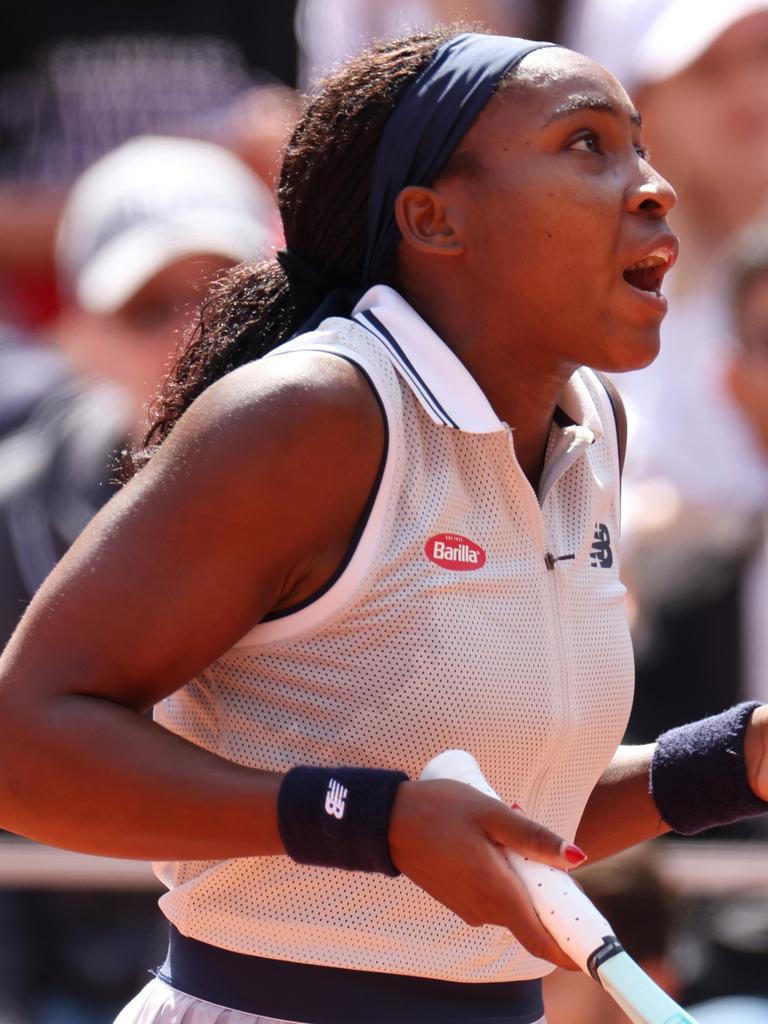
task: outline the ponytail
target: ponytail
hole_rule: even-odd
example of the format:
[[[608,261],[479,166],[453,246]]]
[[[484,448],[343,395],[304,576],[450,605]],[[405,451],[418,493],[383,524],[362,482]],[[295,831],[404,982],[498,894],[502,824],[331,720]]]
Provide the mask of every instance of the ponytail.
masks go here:
[[[329,77],[296,126],[284,154],[277,197],[289,254],[316,269],[317,283],[292,273],[290,259],[275,259],[237,266],[217,278],[200,311],[198,322],[153,406],[151,423],[142,448],[126,453],[123,472],[128,477],[139,469],[165,439],[185,410],[209,385],[237,367],[258,358],[288,339],[309,319],[330,287],[360,289],[366,237],[368,194],[378,143],[386,122],[404,89],[431,59],[441,42],[455,34],[456,25],[385,44],[361,55]],[[380,280],[394,284],[394,266],[385,267]]]

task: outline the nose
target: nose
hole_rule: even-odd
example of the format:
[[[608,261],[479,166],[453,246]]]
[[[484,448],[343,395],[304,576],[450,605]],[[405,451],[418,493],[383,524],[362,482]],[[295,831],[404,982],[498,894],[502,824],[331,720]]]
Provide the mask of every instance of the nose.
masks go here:
[[[628,191],[627,202],[629,211],[633,213],[647,213],[659,219],[665,218],[676,204],[677,198],[675,191],[672,187],[661,175],[649,168],[647,174]]]

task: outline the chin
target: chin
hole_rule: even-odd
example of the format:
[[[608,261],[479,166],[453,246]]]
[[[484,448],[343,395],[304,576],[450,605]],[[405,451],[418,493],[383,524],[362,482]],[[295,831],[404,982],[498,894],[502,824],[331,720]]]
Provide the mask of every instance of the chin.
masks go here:
[[[644,333],[642,337],[624,338],[619,342],[614,338],[606,345],[600,359],[595,359],[588,363],[593,369],[606,372],[617,373],[628,372],[642,369],[652,363],[658,355],[660,350],[660,338],[658,328],[652,332]]]

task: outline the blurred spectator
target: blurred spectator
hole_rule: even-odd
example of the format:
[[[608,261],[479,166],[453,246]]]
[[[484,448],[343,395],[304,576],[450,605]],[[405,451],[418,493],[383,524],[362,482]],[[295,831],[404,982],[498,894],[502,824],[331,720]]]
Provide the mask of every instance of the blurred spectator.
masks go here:
[[[530,0],[414,0],[390,5],[370,0],[299,0],[296,17],[296,33],[299,46],[299,84],[304,91],[310,92],[314,84],[340,62],[376,40],[385,40],[413,31],[430,29],[437,24],[457,21],[478,22],[501,34],[536,37],[536,5]]]
[[[190,140],[148,136],[130,141],[92,166],[73,187],[59,227],[56,256],[65,307],[58,326],[59,340],[73,356],[77,371],[116,380],[132,401],[132,436],[143,433],[143,408],[154,393],[192,307],[200,301],[202,285],[220,268],[262,255],[276,240],[272,225],[273,207],[269,193],[240,162],[218,147]]]
[[[271,187],[277,152],[293,114],[296,53],[292,26],[294,0],[223,0],[213,5],[158,5],[139,0],[128,5],[95,4],[92,0],[73,0],[64,7],[45,0],[31,7],[18,6],[5,22],[0,50],[0,316],[23,327],[36,328],[56,314],[52,248],[55,225],[70,183],[92,162],[127,139],[149,132],[202,138],[233,148]]]
[[[67,374],[66,362],[59,353],[27,338],[11,326],[0,321],[0,438],[22,425],[35,407]]]
[[[102,158],[82,175],[71,192],[59,228],[56,258],[66,306],[55,328],[59,357],[9,344],[0,354],[17,380],[29,382],[24,395],[0,385],[0,419],[17,427],[0,439],[0,645],[4,644],[30,597],[82,528],[115,490],[120,451],[129,439],[142,439],[146,410],[210,277],[234,263],[260,256],[273,243],[271,194],[235,156],[213,144],[177,138],[146,137],[132,140]],[[108,1020],[136,987],[140,967],[150,967],[146,943],[156,914],[155,898],[147,894],[117,895],[3,893],[0,897],[0,918],[14,925],[0,932],[0,1008],[26,1024],[84,1024]]]
[[[755,1018],[768,1023],[768,980],[765,969],[768,953],[768,897],[764,891],[751,891],[697,897],[687,905],[681,924],[680,943],[680,963],[685,971],[685,986],[694,1018],[728,1023],[754,1019],[758,1009],[763,1015]],[[723,1014],[727,1008],[734,1014],[730,1019]],[[745,1014],[742,1019],[742,1000]]]
[[[0,557],[3,567],[0,601],[0,639],[5,639],[34,591],[92,515],[111,496],[119,451],[129,439],[139,440],[144,432],[146,408],[160,383],[190,312],[202,297],[204,283],[221,268],[261,254],[271,245],[272,203],[266,190],[234,156],[211,144],[181,139],[147,137],[133,140],[101,159],[82,176],[72,191],[58,231],[57,261],[66,305],[56,329],[57,342],[68,357],[73,370],[48,390],[23,428],[7,437],[0,448]]]
[[[573,5],[568,43],[599,59],[626,83],[643,115],[644,134],[655,165],[678,189],[679,203],[670,219],[681,240],[681,259],[667,280],[670,309],[662,329],[662,351],[652,366],[617,379],[629,412],[630,440],[625,477],[624,532],[626,573],[636,610],[637,694],[631,725],[633,739],[650,739],[669,726],[717,711],[740,698],[745,688],[740,662],[739,580],[755,538],[755,522],[768,502],[768,466],[724,387],[728,328],[725,261],[729,239],[758,214],[768,195],[768,1],[753,0],[702,3],[697,0],[581,0]]]
[[[731,283],[734,339],[727,371],[727,379],[731,395],[745,417],[762,452],[764,463],[768,466],[768,222],[756,225],[739,238],[732,251]],[[768,504],[763,511],[762,541],[745,574],[742,593],[742,644],[745,662],[745,692],[755,699],[768,701],[768,543]]]
[[[675,900],[656,870],[652,847],[645,845],[576,872],[575,876],[589,897],[614,928],[625,949],[649,975],[677,1001],[680,996],[680,980],[671,956],[671,947],[676,911]],[[613,1000],[587,975],[557,970],[544,981],[544,998],[548,1024],[626,1024],[628,1019]]]

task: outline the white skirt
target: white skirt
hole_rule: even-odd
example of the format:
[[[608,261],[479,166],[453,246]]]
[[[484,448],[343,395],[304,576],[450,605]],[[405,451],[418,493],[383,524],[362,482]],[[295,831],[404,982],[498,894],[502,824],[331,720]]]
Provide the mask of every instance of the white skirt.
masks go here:
[[[113,1024],[305,1024],[305,1022],[290,1021],[233,1010],[181,993],[157,978],[153,978],[119,1014]]]
[[[121,1012],[113,1024],[302,1024],[306,1023],[250,1014],[226,1008],[179,992],[155,977]],[[546,1024],[545,1018],[541,1018],[536,1024]]]

